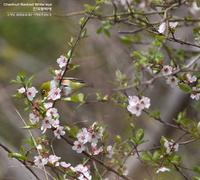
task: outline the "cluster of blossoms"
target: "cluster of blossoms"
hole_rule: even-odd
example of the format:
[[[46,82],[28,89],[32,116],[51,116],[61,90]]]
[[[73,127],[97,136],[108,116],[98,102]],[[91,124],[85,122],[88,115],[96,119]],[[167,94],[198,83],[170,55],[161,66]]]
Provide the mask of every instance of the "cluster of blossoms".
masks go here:
[[[98,141],[102,139],[104,130],[102,127],[100,127],[97,129],[93,128],[95,127],[93,126],[90,128],[82,128],[77,134],[77,140],[74,142],[74,146],[71,148],[74,150],[78,153],[82,153],[82,152],[87,150],[93,155],[97,155],[103,151],[103,147],[102,146],[98,147]]]
[[[61,157],[59,157],[55,155],[50,155],[47,157],[43,157],[40,155],[34,157],[34,164],[39,168],[43,168],[44,166],[49,164],[50,165],[56,167],[60,167],[62,168],[71,170],[72,172],[77,174],[78,175],[77,179],[82,180],[91,180],[92,178],[91,174],[90,176],[90,171],[88,166],[85,166],[81,164],[78,164],[78,165],[74,167],[69,163],[63,162],[65,161],[60,161]]]
[[[150,99],[147,97],[142,96],[141,100],[139,97],[135,96],[129,96],[128,100],[128,104],[129,103],[127,107],[128,111],[132,114],[135,114],[136,116],[140,116],[142,112],[142,110],[146,109],[144,108],[148,109],[150,106]]]
[[[29,101],[33,101],[34,98],[38,92],[35,87],[26,88],[22,87],[18,89],[18,93],[23,94],[27,97]]]
[[[173,88],[178,86],[179,80],[174,74],[173,76],[173,72],[177,69],[174,69],[172,66],[166,65],[165,64],[161,70],[161,72],[166,78],[166,83],[170,85],[172,88],[173,86]],[[184,82],[190,85],[192,85],[196,83],[197,81],[197,77],[194,75],[189,74],[191,73],[186,73],[185,76],[185,80]],[[192,92],[190,96],[192,99],[199,100],[200,98],[200,88],[194,87],[192,87]]]

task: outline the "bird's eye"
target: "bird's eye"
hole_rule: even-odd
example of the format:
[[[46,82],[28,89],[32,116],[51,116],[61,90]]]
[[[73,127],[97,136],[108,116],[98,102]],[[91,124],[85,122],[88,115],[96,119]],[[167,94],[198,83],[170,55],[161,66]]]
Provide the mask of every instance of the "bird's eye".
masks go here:
[[[41,94],[42,92],[42,95],[44,95],[46,94],[46,90],[42,90]]]

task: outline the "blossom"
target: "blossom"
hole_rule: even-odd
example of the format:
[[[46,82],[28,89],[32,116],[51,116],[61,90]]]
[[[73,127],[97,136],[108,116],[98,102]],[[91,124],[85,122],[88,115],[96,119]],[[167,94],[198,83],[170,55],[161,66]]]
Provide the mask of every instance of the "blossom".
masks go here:
[[[78,141],[84,144],[88,143],[87,142],[91,141],[91,135],[90,134],[86,128],[82,128],[77,135],[77,137]]]
[[[131,113],[137,115],[135,116],[140,116],[141,115],[142,107],[140,103],[140,101],[138,97],[136,96],[129,96],[128,103],[129,101],[129,105],[127,107],[128,111],[131,112]]]
[[[127,107],[128,111],[137,116],[140,116],[142,112],[142,110],[146,108],[148,109],[150,106],[150,99],[148,97],[144,97],[144,95],[140,100],[139,97],[135,96],[129,96],[128,100],[128,104],[129,103]]]
[[[147,108],[147,110],[150,106],[150,99],[147,97],[142,96],[141,101],[140,99],[140,103],[143,108]]]
[[[67,163],[63,161],[61,163],[60,161],[60,166],[66,169],[70,167],[72,165],[69,163]]]
[[[179,80],[174,76],[169,76],[168,78],[167,76],[166,83],[172,87],[176,87],[178,84]]]
[[[50,90],[48,94],[48,99],[50,99],[54,101],[61,98],[61,92],[60,88],[54,88]]]
[[[44,167],[48,162],[48,158],[43,158],[40,154],[39,156],[35,156],[34,158],[34,162],[35,166],[36,166],[40,168]]]
[[[45,117],[43,121],[42,122],[41,129],[43,132],[41,133],[45,133],[48,128],[49,130],[52,126],[52,122],[53,120],[49,117]]]
[[[173,67],[168,65],[164,65],[162,69],[161,68],[161,73],[165,76],[172,74],[173,70]]]
[[[162,22],[159,27],[158,30],[158,32],[162,34],[166,31],[167,25],[167,23],[166,22]],[[179,22],[169,22],[169,26],[171,29],[175,29],[177,27],[178,23]]]
[[[187,73],[186,76],[186,77],[190,84],[191,83],[192,83],[196,81],[197,79],[197,77],[193,75],[193,77],[191,74]]]
[[[83,153],[81,152],[85,151],[86,148],[84,144],[78,141],[75,141],[74,144],[74,146],[72,146],[72,149],[78,153]]]
[[[161,33],[161,34],[165,32],[166,28],[166,23],[164,22],[162,23],[161,23],[159,27],[158,32]]]
[[[85,179],[90,180],[92,179],[92,177],[90,174],[90,171],[88,167],[86,166],[82,166],[84,165],[80,164],[75,167],[74,168],[75,172],[80,173],[79,177],[77,178],[80,180],[87,180]]]
[[[22,94],[26,92],[24,91],[26,91],[24,87],[22,87],[18,89],[18,93]]]
[[[46,110],[47,110],[53,106],[53,103],[51,102],[47,102],[43,104]]]
[[[166,148],[166,152],[167,154],[171,154],[173,152],[177,152],[179,147],[179,144],[175,143],[173,140],[169,141],[166,139],[165,138],[164,147]]]
[[[46,115],[48,117],[50,117],[54,119],[58,119],[59,117],[58,110],[55,108],[51,108],[47,110]]]
[[[54,136],[59,139],[62,138],[60,137],[65,135],[65,131],[63,129],[65,128],[62,126],[57,126],[55,130],[54,131]]]
[[[96,147],[98,146],[93,146],[92,144],[92,153],[93,155],[97,155],[101,153],[103,151],[103,147],[102,146],[98,148]]]
[[[171,171],[169,170],[171,169],[164,167],[160,167],[156,172],[157,174],[161,172]]]
[[[200,98],[200,88],[193,87],[192,90],[192,92],[190,96],[192,99],[199,100]]]
[[[57,60],[57,62],[60,68],[62,68],[66,66],[67,64],[67,58],[65,56],[61,55]]]
[[[29,120],[30,120],[32,124],[37,124],[35,123],[39,122],[39,116],[38,115],[34,113],[30,113],[29,116]]]
[[[30,87],[32,88],[27,88],[26,92],[27,98],[31,101],[32,101],[34,97],[35,97],[38,92],[35,87]]]
[[[61,80],[62,77],[64,73],[64,71],[60,69],[58,70],[53,71],[55,72],[55,77],[54,78],[56,81]]]
[[[58,161],[62,158],[55,155],[50,155],[48,158],[48,162],[56,166],[59,166],[59,162]]]

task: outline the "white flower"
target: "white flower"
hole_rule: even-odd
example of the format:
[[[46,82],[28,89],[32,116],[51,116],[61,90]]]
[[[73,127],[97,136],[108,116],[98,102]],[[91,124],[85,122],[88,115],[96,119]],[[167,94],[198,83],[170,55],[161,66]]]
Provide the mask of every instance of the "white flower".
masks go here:
[[[48,117],[50,117],[54,119],[58,119],[59,117],[58,110],[55,108],[51,108],[47,110],[46,115]]]
[[[55,77],[54,78],[56,81],[61,80],[62,77],[64,73],[64,71],[60,69],[58,70],[53,71],[55,72]]]
[[[167,25],[167,23],[166,22],[162,22],[159,27],[158,30],[158,32],[162,34],[166,31]],[[171,29],[175,29],[177,27],[178,23],[179,22],[169,22],[169,26]]]
[[[42,145],[40,144],[39,143],[36,147],[37,150],[42,150]]]
[[[34,97],[35,97],[38,92],[35,87],[30,87],[32,88],[28,88],[26,92],[27,98],[31,101],[32,101]]]
[[[48,162],[56,166],[59,166],[59,162],[58,161],[62,158],[55,155],[50,155],[48,158]]]
[[[67,58],[65,56],[61,55],[57,60],[57,62],[60,68],[62,68],[66,66],[67,64]]]
[[[129,106],[128,104],[127,109],[131,114],[135,114],[136,116],[140,116],[143,108],[142,107],[140,103],[140,101],[138,97],[136,96],[129,96],[129,100],[128,98]]]
[[[86,149],[84,144],[78,141],[75,141],[74,144],[75,145],[71,148],[78,153],[83,153],[81,152],[85,151],[85,149]]]
[[[139,97],[135,96],[129,96],[128,100],[128,104],[129,103],[127,107],[128,111],[137,116],[140,116],[142,112],[142,110],[146,108],[148,109],[150,106],[150,99],[148,97],[144,97],[144,95],[140,100]]]
[[[60,161],[60,166],[66,169],[70,167],[71,165],[72,164],[68,163],[62,161],[61,163]]]
[[[61,90],[58,88],[54,88],[50,90],[48,94],[48,98],[50,101],[50,99],[54,101],[61,98]]]
[[[169,141],[166,139],[165,138],[164,147],[166,148],[166,152],[167,154],[171,154],[173,152],[177,152],[179,147],[179,144],[175,143],[173,140]]]
[[[200,88],[193,87],[192,90],[192,92],[190,96],[191,98],[197,100],[197,102],[200,98]]]
[[[113,152],[113,147],[111,145],[107,146],[107,149],[106,149],[108,153],[108,157],[111,158],[112,158],[114,151]]]
[[[82,166],[84,165],[80,164],[75,167],[74,168],[75,172],[80,173],[80,176],[77,178],[80,180],[87,180],[85,179],[90,180],[92,179],[92,178],[90,174],[90,171],[87,166]]]
[[[43,158],[43,157],[39,155],[40,156],[35,156],[34,158],[34,162],[35,166],[38,166],[36,167],[41,168],[45,166],[48,162],[48,158]]]
[[[177,27],[178,23],[179,22],[169,22],[169,27],[173,29],[175,29]]]
[[[57,126],[55,130],[54,131],[54,136],[59,139],[62,138],[60,137],[65,135],[65,131],[63,129],[65,128],[62,126]]]
[[[142,96],[141,101],[140,99],[140,103],[142,107],[143,108],[147,108],[147,110],[150,106],[150,98]]]
[[[164,167],[160,167],[156,172],[157,174],[161,172],[171,171],[169,170],[171,169]]]
[[[84,144],[86,144],[86,143],[91,141],[91,137],[89,132],[88,132],[86,128],[82,128],[77,135],[77,137],[78,141]]]
[[[35,123],[39,122],[39,116],[38,115],[34,113],[30,113],[29,116],[29,120],[30,120],[32,124],[37,124]]]
[[[24,91],[26,91],[24,87],[22,87],[18,89],[18,93],[22,94],[26,92]]]
[[[168,65],[164,65],[162,69],[161,68],[161,73],[165,76],[172,74],[173,70],[173,68],[172,67]]]
[[[96,147],[98,146],[93,146],[92,144],[92,153],[93,155],[97,155],[101,153],[103,151],[103,147],[102,146],[98,148]]]
[[[53,103],[51,102],[48,102],[44,103],[44,106],[46,110],[47,110],[53,106]]]
[[[159,27],[158,32],[162,34],[165,32],[166,28],[166,23],[164,22],[162,23],[161,23]]]
[[[45,117],[43,121],[42,122],[41,129],[43,132],[41,133],[45,133],[48,128],[49,130],[52,126],[50,125],[52,125],[52,121],[55,121],[53,120],[49,117]]]
[[[168,76],[166,80],[166,83],[172,87],[172,88],[177,87],[179,80],[174,76]]]
[[[186,76],[187,80],[191,83],[195,82],[197,79],[197,77],[193,75],[192,77],[192,75],[188,73],[187,75],[186,73]]]

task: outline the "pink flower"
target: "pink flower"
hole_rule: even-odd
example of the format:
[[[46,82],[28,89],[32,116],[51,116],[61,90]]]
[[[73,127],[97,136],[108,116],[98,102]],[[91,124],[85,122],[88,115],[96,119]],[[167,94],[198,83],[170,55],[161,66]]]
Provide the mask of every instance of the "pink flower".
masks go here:
[[[67,64],[67,58],[65,56],[61,55],[57,60],[57,62],[60,68],[62,68],[66,66]]]
[[[66,169],[70,167],[71,165],[72,164],[68,163],[62,161],[61,163],[60,161],[60,166]]]
[[[33,113],[30,113],[29,116],[29,120],[30,120],[32,124],[37,124],[35,123],[39,122],[39,116]]]
[[[43,121],[42,122],[41,129],[43,132],[41,133],[45,133],[48,128],[49,130],[52,126],[50,125],[52,125],[52,121],[55,121],[53,120],[49,117],[45,117]]]
[[[94,146],[92,145],[91,149],[92,147],[92,153],[93,155],[97,155],[101,153],[102,151],[103,153],[103,147],[102,146],[98,148],[96,147],[98,146]]]
[[[171,154],[173,152],[177,152],[179,147],[179,144],[175,143],[173,140],[169,141],[166,139],[165,138],[164,147],[166,148],[166,152],[167,154]]]
[[[60,69],[59,70],[55,70],[55,77],[54,78],[56,81],[61,80],[62,77],[64,73],[64,71]]]
[[[91,180],[92,178],[91,174],[90,176],[90,171],[87,166],[82,166],[84,165],[80,164],[75,167],[74,168],[75,172],[80,173],[79,177],[77,178],[80,180]]]
[[[71,148],[78,153],[83,153],[81,152],[85,151],[85,149],[86,149],[84,144],[78,141],[75,141],[74,144],[75,145]]]
[[[47,158],[43,158],[43,157],[39,155],[40,156],[35,156],[34,158],[34,162],[35,166],[39,167],[37,168],[42,168],[43,167],[48,163],[48,159]]]
[[[35,87],[30,87],[32,88],[28,88],[26,91],[27,98],[31,101],[32,101],[34,97],[35,97],[38,92]]]
[[[54,131],[54,136],[59,139],[62,138],[60,137],[65,135],[65,131],[63,129],[65,128],[62,126],[57,126],[55,130]]]
[[[90,141],[91,137],[89,132],[88,132],[86,128],[82,128],[77,135],[77,137],[78,141],[84,144],[85,144]]]
[[[50,117],[54,119],[58,119],[59,117],[58,110],[55,108],[51,108],[47,110],[46,115],[48,117]]]
[[[53,106],[53,103],[51,102],[48,102],[44,103],[44,106],[46,110],[47,110]]]
[[[54,101],[61,98],[61,90],[58,88],[54,88],[50,90],[48,94],[48,98],[50,101],[50,99]]]
[[[58,161],[62,158],[55,155],[50,155],[48,158],[48,162],[56,166],[59,166],[59,162]]]
[[[186,73],[186,77],[189,82],[192,83],[197,81],[197,77],[193,75],[192,77],[192,75],[188,73],[187,75]]]

